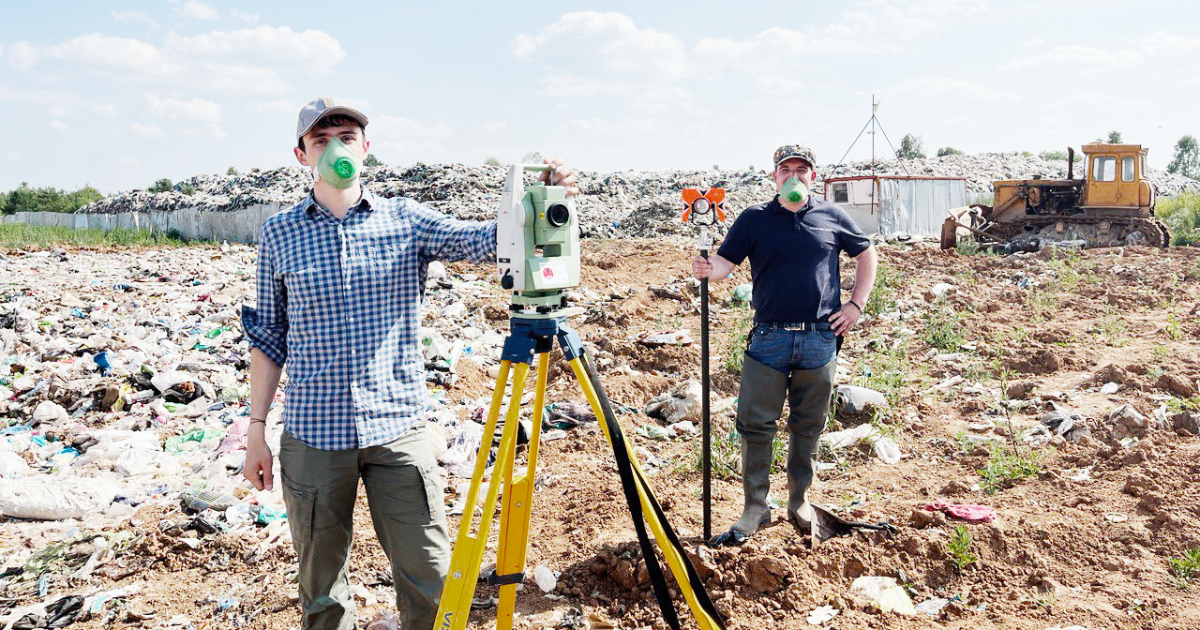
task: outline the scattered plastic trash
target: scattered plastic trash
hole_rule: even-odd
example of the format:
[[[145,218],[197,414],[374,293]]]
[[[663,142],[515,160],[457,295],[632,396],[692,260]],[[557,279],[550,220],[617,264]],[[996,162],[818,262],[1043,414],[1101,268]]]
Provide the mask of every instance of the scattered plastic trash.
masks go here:
[[[650,347],[654,347],[672,345],[678,345],[685,346],[690,345],[694,342],[689,331],[680,329],[681,330],[664,330],[640,334],[637,339],[640,344]]]
[[[840,610],[829,605],[825,605],[815,609],[807,615],[806,622],[810,625],[820,625],[836,617],[840,612]]]
[[[537,565],[533,572],[533,576],[536,583],[540,590],[544,593],[549,593],[555,590],[557,583],[557,577],[554,571],[543,565]]]
[[[940,511],[956,518],[970,522],[983,523],[990,523],[996,518],[996,510],[989,506],[973,504],[951,504],[940,498],[935,502],[924,507],[925,511]]]
[[[938,616],[943,608],[949,604],[950,600],[945,598],[934,598],[923,601],[915,606],[915,612],[922,613],[932,617]]]
[[[851,385],[839,385],[836,391],[836,401],[837,407],[840,412],[852,414],[862,414],[873,408],[883,408],[887,406],[886,398],[882,393],[864,387]]]
[[[668,425],[675,424],[684,420],[698,421],[702,408],[701,396],[702,392],[701,384],[697,381],[689,381],[672,391],[663,393],[650,400],[645,407],[645,414],[650,417],[662,420]]]
[[[871,604],[883,612],[896,612],[900,614],[912,616],[918,614],[907,592],[901,586],[893,586],[884,589],[876,600]]]
[[[731,296],[732,301],[739,303],[748,303],[752,301],[753,293],[753,285],[749,283],[745,283],[737,286],[733,289]]]
[[[848,598],[860,607],[867,607],[877,600],[885,589],[897,587],[896,579],[891,577],[875,576],[862,576],[854,580],[846,594]]]
[[[1120,386],[1118,383],[1112,382],[1108,382],[1103,385],[1100,389],[1100,393],[1106,395],[1115,393],[1119,390]]]
[[[81,518],[91,513],[96,512],[112,503],[117,490],[115,485],[95,479],[42,477],[12,479],[0,484],[0,515],[21,518],[45,520],[58,520],[70,518]]]

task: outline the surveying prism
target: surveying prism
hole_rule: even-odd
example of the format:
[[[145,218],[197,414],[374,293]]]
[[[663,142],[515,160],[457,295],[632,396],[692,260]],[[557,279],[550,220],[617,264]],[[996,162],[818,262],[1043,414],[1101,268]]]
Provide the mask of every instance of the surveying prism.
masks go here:
[[[495,571],[485,577],[488,583],[499,588],[496,630],[512,630],[517,587],[523,583],[537,459],[539,451],[550,352],[556,339],[595,415],[612,450],[654,594],[669,628],[677,630],[680,626],[668,585],[646,527],[652,532],[660,551],[701,630],[724,629],[724,624],[651,489],[576,332],[567,325],[568,309],[563,290],[579,284],[579,224],[564,187],[552,185],[552,166],[513,165],[509,171],[499,213],[497,231],[497,261],[500,286],[512,292],[510,332],[503,345],[500,367],[486,421],[438,612],[437,630],[463,630],[467,625],[498,497],[502,497]],[[521,402],[534,356],[537,360],[531,431],[525,471],[518,476],[514,471]],[[478,502],[511,373],[511,389],[492,472],[482,503]],[[547,172],[547,183],[524,186],[525,170]],[[476,505],[483,505],[477,517]]]
[[[712,539],[711,524],[711,436],[710,403],[708,278],[700,280],[701,324],[702,419],[702,476],[703,536],[706,541]],[[724,207],[725,191],[720,188],[713,188],[702,192],[694,187],[682,190],[685,207],[682,219],[685,223],[689,222],[699,227],[699,239],[698,246],[701,256],[706,259],[713,244],[708,228],[725,220]]]

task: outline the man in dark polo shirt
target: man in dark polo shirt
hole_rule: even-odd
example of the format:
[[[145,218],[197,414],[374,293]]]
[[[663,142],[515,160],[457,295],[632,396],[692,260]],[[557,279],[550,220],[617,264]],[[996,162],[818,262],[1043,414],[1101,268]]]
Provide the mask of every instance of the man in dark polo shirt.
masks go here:
[[[870,241],[841,208],[829,202],[814,200],[808,193],[816,177],[814,155],[806,146],[786,145],[775,151],[773,179],[778,193],[772,201],[747,208],[734,222],[717,253],[708,260],[697,256],[692,265],[695,278],[724,279],[744,260],[749,258],[753,283],[754,328],[749,337],[743,364],[736,426],[740,435],[745,502],[742,516],[728,531],[715,537],[718,544],[739,544],[770,521],[768,499],[772,446],[785,395],[789,401],[788,520],[806,532],[813,514],[805,495],[813,479],[815,450],[825,423],[833,387],[839,338],[852,328],[861,316],[876,275],[877,255]],[[844,252],[858,262],[851,298],[844,305],[841,300],[839,255]]]

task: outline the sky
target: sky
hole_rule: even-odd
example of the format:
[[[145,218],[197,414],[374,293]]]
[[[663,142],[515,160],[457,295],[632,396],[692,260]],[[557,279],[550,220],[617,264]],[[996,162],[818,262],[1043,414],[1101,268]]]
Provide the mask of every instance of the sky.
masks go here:
[[[174,0],[144,1],[50,1],[6,3],[0,29],[0,109],[5,115],[5,142],[0,147],[0,192],[25,183],[71,190],[88,184],[107,194],[201,174],[292,165],[297,113],[304,103],[323,95],[342,97],[368,114],[371,151],[386,164],[516,162],[532,150],[588,171],[766,168],[777,145],[808,144],[822,165],[871,158],[871,135],[859,133],[872,118],[872,99],[878,101],[876,151],[882,156],[906,134],[919,135],[928,155],[947,145],[966,152],[1066,150],[1119,131],[1125,141],[1148,146],[1150,166],[1165,169],[1182,134],[1200,135],[1200,5],[1189,2],[914,0],[692,2],[357,2]]]

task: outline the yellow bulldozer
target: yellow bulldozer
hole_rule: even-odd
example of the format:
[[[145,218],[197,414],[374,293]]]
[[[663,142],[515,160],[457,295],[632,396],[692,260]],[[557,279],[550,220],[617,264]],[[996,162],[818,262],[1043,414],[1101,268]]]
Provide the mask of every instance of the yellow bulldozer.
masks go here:
[[[1068,148],[1068,172],[1066,180],[1006,180],[993,182],[993,206],[968,206],[950,210],[941,232],[942,249],[955,248],[961,238],[969,235],[982,245],[1007,251],[1036,251],[1046,246],[1099,247],[1134,245],[1165,247],[1170,243],[1166,226],[1154,216],[1156,193],[1151,183],[1144,178],[1147,149],[1135,144],[1083,144],[1085,178],[1074,179],[1074,148]]]

